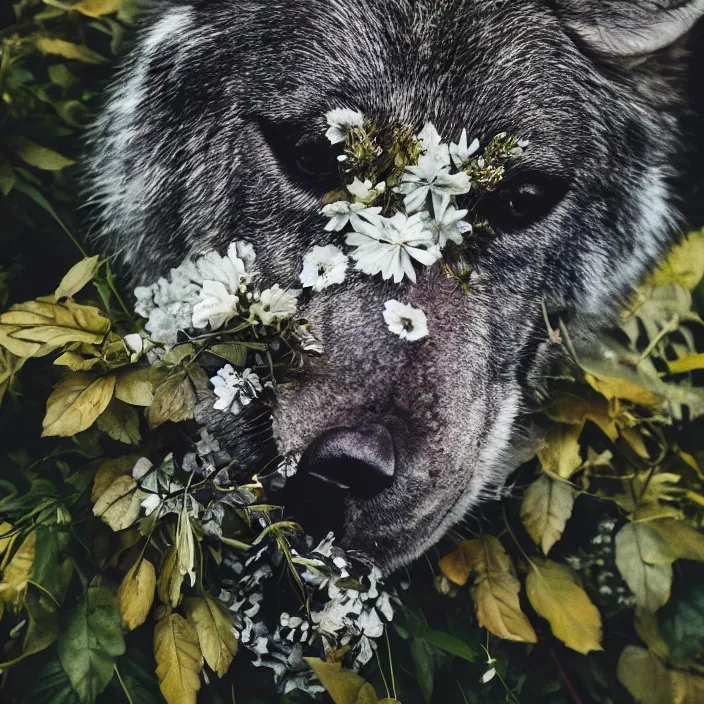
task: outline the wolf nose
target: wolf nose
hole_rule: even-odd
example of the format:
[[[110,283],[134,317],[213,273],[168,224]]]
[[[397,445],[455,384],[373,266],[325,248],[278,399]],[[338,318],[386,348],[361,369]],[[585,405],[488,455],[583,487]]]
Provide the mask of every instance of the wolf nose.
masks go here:
[[[368,498],[377,494],[392,484],[395,467],[395,454],[392,436],[383,425],[375,424],[361,428],[335,428],[325,431],[310,445],[303,457],[301,464],[303,469],[312,480],[316,480],[361,498]]]

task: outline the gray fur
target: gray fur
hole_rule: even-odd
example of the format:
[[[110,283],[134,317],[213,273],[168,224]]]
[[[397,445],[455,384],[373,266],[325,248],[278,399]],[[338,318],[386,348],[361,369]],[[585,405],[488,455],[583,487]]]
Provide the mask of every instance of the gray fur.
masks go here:
[[[679,82],[674,48],[648,57],[608,59],[584,41],[585,28],[611,24],[613,10],[656,5],[644,0],[209,0],[162,3],[150,13],[114,85],[93,136],[90,183],[96,212],[95,235],[106,251],[119,252],[133,282],[150,282],[189,255],[242,239],[253,242],[265,277],[295,286],[303,255],[314,245],[332,242],[319,213],[320,196],[293,180],[264,136],[295,123],[302,140],[316,141],[324,131],[324,112],[341,105],[360,109],[381,124],[434,122],[444,138],[456,139],[463,127],[484,141],[503,129],[532,143],[516,168],[547,174],[564,182],[567,192],[550,213],[536,224],[499,233],[477,252],[469,296],[436,269],[423,271],[415,287],[399,287],[353,274],[344,285],[314,296],[303,311],[326,348],[326,357],[310,361],[305,379],[281,388],[273,417],[274,436],[280,452],[301,451],[326,428],[382,420],[394,432],[398,456],[394,485],[375,498],[346,502],[346,543],[369,551],[390,569],[410,560],[436,541],[515,466],[516,439],[528,435],[523,415],[528,377],[540,375],[538,347],[545,336],[540,304],[565,312],[582,331],[609,321],[616,307],[672,241],[675,219],[669,183],[678,143]],[[400,298],[427,311],[431,335],[424,341],[409,345],[388,333],[380,312],[388,298]],[[247,443],[231,422],[225,435],[239,452]],[[647,35],[651,12],[626,13]],[[677,25],[677,37],[692,25],[689,19]],[[701,15],[700,2],[687,5]]]

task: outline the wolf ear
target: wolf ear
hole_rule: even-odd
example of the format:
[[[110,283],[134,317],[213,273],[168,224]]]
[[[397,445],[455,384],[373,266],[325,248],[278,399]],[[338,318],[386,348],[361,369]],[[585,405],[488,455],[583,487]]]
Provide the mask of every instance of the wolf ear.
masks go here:
[[[576,32],[591,49],[603,57],[620,58],[632,58],[643,57],[671,45],[687,33],[704,14],[704,0],[557,0],[558,11],[572,30]]]

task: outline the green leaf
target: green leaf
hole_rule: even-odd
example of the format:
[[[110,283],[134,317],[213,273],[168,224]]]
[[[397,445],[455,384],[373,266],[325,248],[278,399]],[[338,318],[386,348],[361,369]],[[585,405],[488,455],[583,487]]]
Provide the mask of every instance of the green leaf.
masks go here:
[[[99,703],[110,704],[114,702],[127,702],[125,690],[129,693],[133,704],[163,704],[165,701],[159,687],[159,682],[155,672],[157,665],[150,647],[149,652],[143,649],[147,636],[142,628],[127,638],[127,646],[125,654],[119,658],[116,664],[124,686],[115,677],[99,701]],[[147,643],[151,647],[151,640]]]
[[[415,668],[416,679],[423,695],[425,702],[429,704],[432,698],[434,686],[436,664],[433,652],[426,642],[419,638],[413,638],[410,649]]]
[[[23,137],[13,137],[2,140],[7,144],[14,149],[18,157],[31,166],[48,171],[59,171],[67,167],[75,164],[76,162],[63,156],[54,150],[43,146]]]
[[[69,679],[58,658],[54,657],[47,662],[35,684],[27,701],[33,704],[80,704],[81,701],[77,693],[73,688]]]
[[[106,687],[114,675],[113,666],[116,658],[125,652],[125,643],[122,631],[120,616],[115,598],[109,590],[103,587],[90,586],[79,605],[75,608],[65,629],[60,635],[58,645],[60,660],[82,702],[91,704]]]
[[[229,362],[237,367],[244,367],[247,360],[247,348],[236,343],[229,343],[225,344],[216,344],[209,348],[209,352]]]
[[[36,528],[35,556],[30,575],[30,579],[40,585],[54,596],[59,603],[63,602],[64,597],[73,569],[73,564],[67,553],[70,537],[68,528],[57,524],[40,525]]]
[[[62,279],[54,294],[57,300],[63,298],[68,298],[72,297],[87,285],[94,277],[100,266],[99,255],[91,257],[86,257],[73,266]]]
[[[4,161],[0,163],[0,192],[6,198],[15,186],[15,176],[12,168],[9,163]]]
[[[139,430],[139,418],[135,409],[114,397],[107,408],[97,419],[97,427],[111,438],[120,442],[137,446],[141,441],[141,436]]]
[[[41,37],[36,40],[37,47],[43,54],[57,55],[72,60],[95,64],[104,62],[105,60],[101,55],[82,45],[78,45],[61,39],[50,37]]]
[[[623,651],[619,659],[617,675],[619,681],[629,692],[637,704],[664,704],[671,702],[669,673],[663,663],[653,654],[645,649],[629,645]]]
[[[661,634],[669,646],[671,661],[677,667],[687,666],[704,648],[704,588],[704,568],[699,565],[690,565],[684,574],[685,578],[676,582],[671,601],[658,612],[657,619]]]

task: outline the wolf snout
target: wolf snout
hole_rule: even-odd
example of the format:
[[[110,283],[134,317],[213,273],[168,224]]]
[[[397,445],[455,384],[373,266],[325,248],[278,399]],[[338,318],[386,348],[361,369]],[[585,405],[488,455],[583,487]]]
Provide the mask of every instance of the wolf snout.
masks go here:
[[[326,430],[308,447],[301,460],[301,469],[307,475],[309,483],[315,491],[315,484],[337,489],[346,494],[361,498],[370,498],[392,485],[396,464],[396,459],[393,439],[389,431],[378,423],[361,428],[334,428]]]

